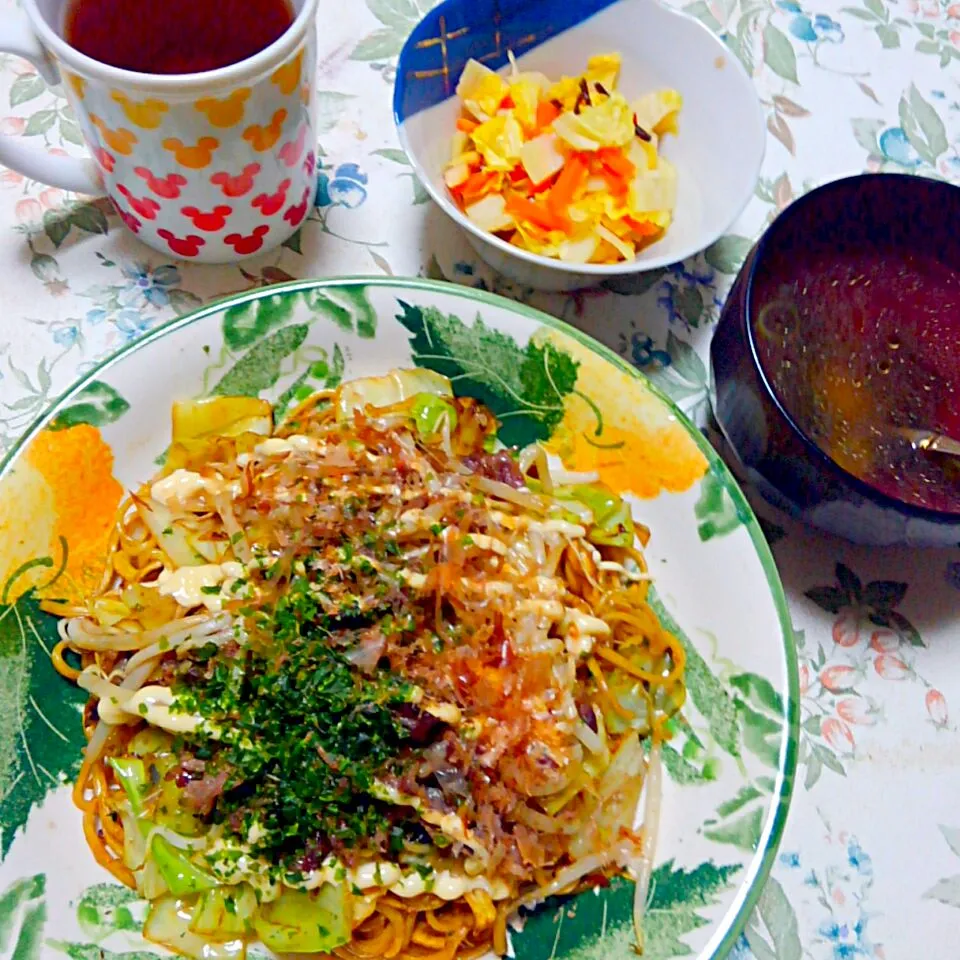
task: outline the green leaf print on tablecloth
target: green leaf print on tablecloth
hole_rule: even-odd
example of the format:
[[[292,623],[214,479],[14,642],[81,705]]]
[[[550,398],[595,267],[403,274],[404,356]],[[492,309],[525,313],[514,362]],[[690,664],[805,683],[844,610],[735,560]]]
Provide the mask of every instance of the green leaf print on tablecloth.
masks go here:
[[[799,938],[797,918],[782,887],[774,876],[767,881],[756,907],[746,926],[745,937],[757,960],[801,960],[804,952]]]
[[[45,891],[46,878],[43,873],[14,881],[0,896],[0,955],[11,960],[39,960],[41,948],[41,939],[46,918]]]
[[[608,887],[566,902],[562,909],[545,909],[527,917],[522,932],[512,934],[513,951],[526,960],[553,960],[556,956],[569,960],[625,960],[636,957],[632,912],[634,883],[617,878]],[[706,861],[690,871],[675,866],[672,860],[664,863],[653,872],[650,883],[650,895],[644,919],[644,960],[662,960],[689,955],[692,951],[681,938],[709,922],[696,911],[712,904],[740,869],[739,865],[721,866]]]
[[[42,612],[32,592],[28,591],[13,604],[0,607],[0,728],[8,733],[0,741],[0,858],[5,857],[17,831],[24,826],[33,808],[42,802],[50,790],[75,777],[81,765],[83,743],[81,712],[88,694],[59,676],[49,659],[52,648],[59,640],[55,618]],[[45,558],[47,566],[54,566],[50,558]],[[17,578],[15,573],[6,588]]]
[[[960,908],[960,873],[941,879],[932,887],[923,894],[924,899],[932,899],[949,906]],[[960,859],[960,828],[952,828],[940,825],[940,830],[951,850]]]
[[[91,382],[73,397],[71,403],[61,411],[50,425],[50,429],[62,429],[82,424],[87,424],[100,428],[114,422],[129,410],[129,403],[111,386],[101,381],[97,380]]]
[[[458,395],[475,397],[490,408],[502,422],[499,437],[508,446],[523,446],[538,440],[547,440],[564,416],[564,398],[575,389],[578,364],[550,343],[529,342],[522,348],[508,335],[486,326],[479,315],[470,327],[453,315],[446,316],[434,307],[422,308],[399,301],[402,312],[396,318],[413,334],[410,341],[414,362],[450,378]]]

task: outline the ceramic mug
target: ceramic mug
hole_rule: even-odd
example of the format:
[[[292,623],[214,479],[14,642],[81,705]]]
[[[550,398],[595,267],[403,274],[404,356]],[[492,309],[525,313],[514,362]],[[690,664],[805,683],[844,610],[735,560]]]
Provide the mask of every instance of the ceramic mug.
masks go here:
[[[316,179],[315,107],[317,42],[315,20],[318,0],[293,0],[294,22],[281,37],[252,57],[218,70],[182,75],[145,74],[112,67],[84,55],[64,41],[63,28],[66,0],[22,0],[21,11],[9,11],[0,22],[0,50],[29,59],[49,85],[61,81],[93,159],[56,156],[8,137],[0,137],[0,163],[44,183],[85,194],[108,194],[128,228],[148,245],[164,253],[207,263],[230,262],[280,245],[299,228],[313,204]]]

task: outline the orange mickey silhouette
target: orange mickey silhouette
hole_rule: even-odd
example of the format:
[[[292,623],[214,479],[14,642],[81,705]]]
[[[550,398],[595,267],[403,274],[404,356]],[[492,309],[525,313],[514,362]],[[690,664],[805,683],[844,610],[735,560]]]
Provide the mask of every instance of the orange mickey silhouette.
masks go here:
[[[292,226],[297,226],[302,222],[306,215],[308,207],[308,201],[310,193],[309,188],[306,188],[301,199],[300,203],[293,205],[286,210],[283,216],[284,220],[289,222]]]
[[[120,105],[127,119],[135,125],[145,129],[155,129],[161,125],[164,115],[169,109],[168,104],[161,100],[149,99],[141,102],[132,100],[120,91],[112,91],[111,98]]]
[[[227,217],[232,213],[232,207],[225,205],[218,205],[208,212],[204,212],[193,206],[184,206],[181,212],[191,219],[196,228],[209,232],[217,232],[225,226]]]
[[[133,169],[134,173],[139,177],[145,180],[147,187],[155,194],[165,199],[174,199],[180,196],[180,188],[187,185],[187,179],[179,174],[173,173],[163,177],[156,176],[147,168],[140,166]]]
[[[109,173],[113,172],[115,164],[115,158],[107,151],[101,147],[97,147],[92,150],[95,158],[102,169]]]
[[[287,191],[292,183],[289,179],[285,179],[280,183],[277,191],[273,194],[261,193],[252,200],[251,206],[260,209],[264,216],[270,216],[276,213],[283,207],[287,200]]]
[[[240,174],[233,176],[225,172],[218,172],[212,175],[210,179],[212,183],[220,187],[224,195],[232,198],[242,196],[251,191],[254,185],[254,178],[259,173],[261,168],[259,164],[253,163],[245,166]]]
[[[263,238],[270,228],[266,225],[259,225],[254,230],[252,234],[247,236],[243,236],[237,233],[232,233],[224,238],[225,242],[233,247],[238,254],[247,255],[254,253],[262,247],[263,243]]]
[[[132,209],[139,215],[145,219],[150,220],[154,220],[160,208],[159,204],[150,197],[140,198],[134,196],[126,186],[122,184],[117,184],[116,190],[124,196]]]
[[[61,69],[61,73],[63,77],[70,85],[81,100],[84,98],[86,87],[86,80],[80,76]]]
[[[297,165],[303,152],[307,137],[308,127],[304,123],[300,128],[297,138],[282,145],[279,151],[279,157],[286,166],[291,168]]]
[[[246,128],[243,133],[243,139],[249,142],[254,150],[262,152],[272,148],[281,136],[282,126],[287,116],[287,109],[281,108],[274,113],[270,123],[266,126],[254,124]]]
[[[245,103],[249,97],[251,92],[249,88],[239,88],[223,99],[218,99],[210,97],[203,98],[195,102],[195,109],[204,114],[212,126],[220,128],[228,128],[240,123],[244,116]]]
[[[295,90],[300,82],[303,56],[303,49],[292,60],[278,68],[271,76],[271,81],[276,84],[284,95],[289,95]]]
[[[104,142],[116,153],[126,156],[132,155],[133,147],[139,141],[136,135],[131,131],[125,128],[111,129],[101,118],[94,114],[90,114],[90,120],[97,127]]]
[[[194,257],[198,255],[200,247],[204,245],[206,241],[201,237],[192,234],[182,238],[176,236],[170,231],[166,229],[161,229],[157,231],[159,236],[166,241],[168,245],[173,252],[185,257]]]
[[[190,169],[202,169],[211,163],[214,150],[219,146],[219,142],[216,138],[204,136],[200,138],[194,146],[187,145],[177,138],[167,138],[162,141],[162,146],[173,153],[176,160],[179,164]]]

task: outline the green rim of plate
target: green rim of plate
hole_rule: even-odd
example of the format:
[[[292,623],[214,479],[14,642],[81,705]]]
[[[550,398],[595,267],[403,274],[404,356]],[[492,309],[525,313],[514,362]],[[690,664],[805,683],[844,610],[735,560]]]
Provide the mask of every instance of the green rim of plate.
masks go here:
[[[273,295],[319,288],[353,285],[415,289],[454,296],[511,311],[569,336],[629,376],[639,381],[664,404],[691,435],[713,470],[717,471],[738,508],[760,560],[780,621],[787,683],[784,717],[788,736],[781,749],[777,786],[760,839],[762,854],[754,853],[740,899],[729,908],[737,912],[724,930],[718,932],[719,942],[706,948],[711,951],[705,960],[722,960],[734,946],[762,892],[783,835],[795,781],[799,741],[799,674],[791,615],[773,555],[753,511],[732,473],[702,433],[663,391],[611,349],[575,327],[537,309],[489,292],[448,282],[425,279],[360,275],[286,282],[223,297],[185,315],[171,319],[102,360],[51,403],[47,410],[35,419],[0,462],[1,481],[25,447],[54,418],[63,404],[82,390],[101,373],[130,354],[143,349],[172,332],[211,316],[230,306]]]

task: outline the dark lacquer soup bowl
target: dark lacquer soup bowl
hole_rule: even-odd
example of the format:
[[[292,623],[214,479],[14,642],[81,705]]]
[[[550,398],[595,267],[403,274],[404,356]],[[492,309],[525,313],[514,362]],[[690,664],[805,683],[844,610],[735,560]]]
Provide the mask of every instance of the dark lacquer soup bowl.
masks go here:
[[[875,174],[837,180],[805,194],[780,215],[750,253],[728,297],[712,344],[713,404],[718,423],[746,475],[767,500],[800,520],[861,543],[948,546],[960,542],[960,459],[923,448],[922,430],[960,439],[960,186],[908,175]]]

